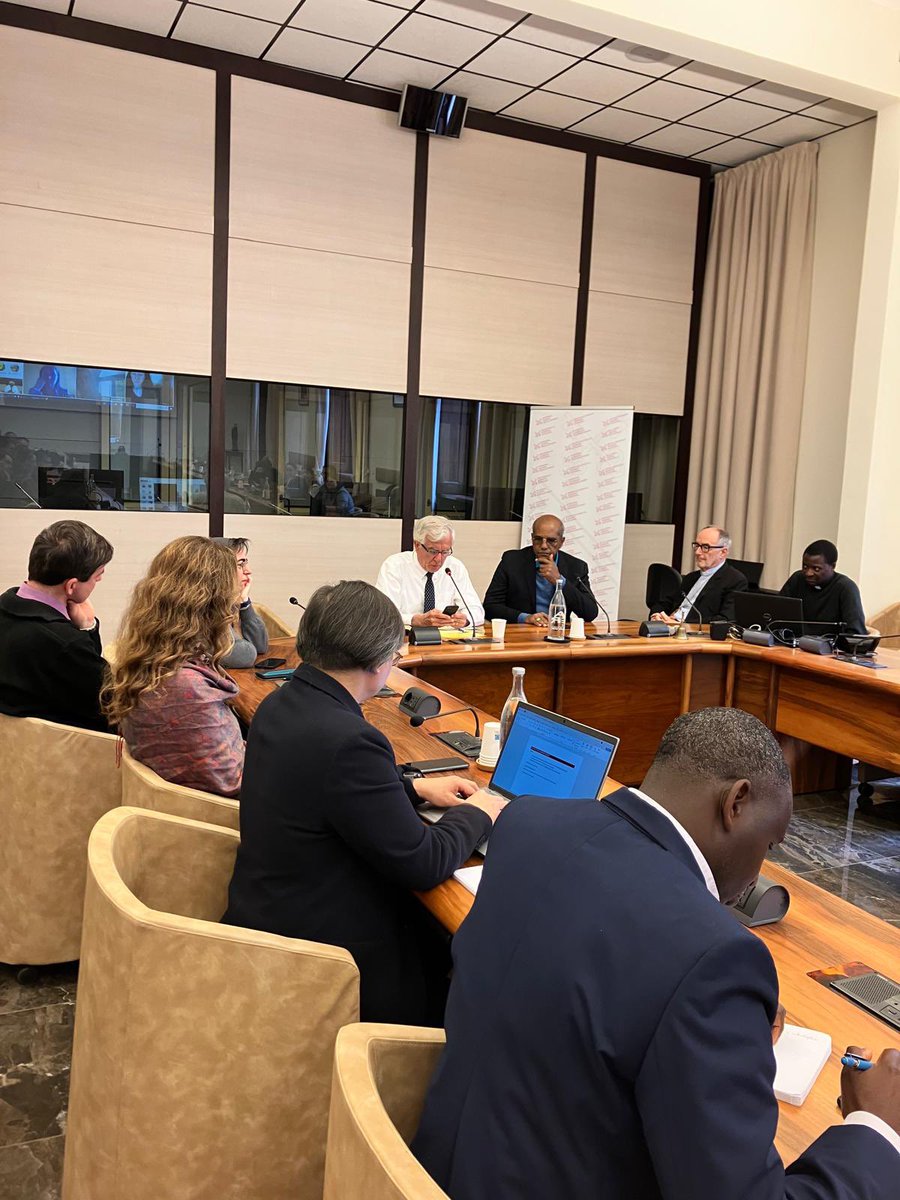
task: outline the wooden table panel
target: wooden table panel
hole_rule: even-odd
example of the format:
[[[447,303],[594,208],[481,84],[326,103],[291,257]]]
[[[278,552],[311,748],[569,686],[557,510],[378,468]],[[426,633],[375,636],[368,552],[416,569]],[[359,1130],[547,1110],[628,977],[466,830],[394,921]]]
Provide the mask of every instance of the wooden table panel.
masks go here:
[[[433,661],[425,661],[414,671],[418,677],[450,692],[467,697],[468,701],[494,713],[500,713],[512,687],[512,665],[525,666],[524,688],[528,702],[552,710],[554,706],[558,660],[524,658],[519,664],[514,660],[471,660],[465,663]]]
[[[768,715],[770,682],[772,671],[768,663],[737,657],[735,661],[735,669],[732,705],[750,713],[765,722]]]
[[[874,765],[900,771],[900,698],[891,689],[877,694],[871,688],[836,680],[830,675],[815,677],[810,674],[781,669],[774,726],[778,731],[831,749],[837,753],[858,758]]]
[[[726,685],[727,673],[730,656],[694,654],[692,658],[692,675],[689,696],[689,710],[694,711],[705,707],[725,705],[726,701]]]

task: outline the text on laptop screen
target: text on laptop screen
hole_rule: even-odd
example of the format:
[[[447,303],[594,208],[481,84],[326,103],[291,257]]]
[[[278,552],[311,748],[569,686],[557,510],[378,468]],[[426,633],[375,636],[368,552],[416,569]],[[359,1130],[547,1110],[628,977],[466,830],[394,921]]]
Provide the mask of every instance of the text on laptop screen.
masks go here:
[[[616,743],[565,725],[520,706],[518,710],[491,781],[491,787],[513,796],[530,794],[563,799],[583,799],[596,797],[604,780]]]

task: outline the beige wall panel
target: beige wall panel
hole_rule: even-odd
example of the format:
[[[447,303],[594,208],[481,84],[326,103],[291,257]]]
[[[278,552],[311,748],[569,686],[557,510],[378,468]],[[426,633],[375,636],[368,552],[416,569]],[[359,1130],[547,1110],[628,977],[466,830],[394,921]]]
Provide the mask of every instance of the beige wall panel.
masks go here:
[[[400,550],[401,524],[399,520],[356,518],[323,518],[226,515],[224,533],[230,537],[246,537],[251,541],[250,554],[253,577],[252,597],[268,606],[292,628],[296,628],[302,611],[288,602],[292,594],[304,604],[320,585],[345,579],[362,579],[374,584],[381,563],[388,556]]]
[[[691,303],[699,187],[698,178],[610,159],[598,158],[595,196],[590,288],[594,290]]]
[[[54,521],[65,519],[81,520],[106,537],[113,545],[115,553],[92,597],[92,601],[101,623],[101,632],[104,643],[114,639],[135,583],[143,576],[149,563],[158,550],[176,537],[191,535],[207,536],[208,516],[202,513],[89,512],[77,511],[22,509],[2,511],[0,518],[0,552],[4,565],[4,580],[2,587],[16,586],[26,577],[29,552],[36,535]]]
[[[430,142],[426,256],[428,266],[573,286],[578,284],[585,159],[580,153],[470,130],[459,140],[435,138]]]
[[[404,392],[406,385],[409,285],[410,268],[404,264],[231,239],[229,256],[228,373],[240,378]]]
[[[2,25],[0,29],[0,162],[0,201],[210,233],[213,223],[215,73],[188,65]]]
[[[233,78],[230,230],[232,237],[409,262],[411,258],[411,241],[415,137],[398,127],[396,113],[241,78]]]
[[[478,595],[482,600],[503,552],[522,546],[522,527],[520,522],[461,521],[455,524],[454,552],[464,563]]]
[[[0,237],[5,285],[0,290],[0,326],[4,355],[90,365],[208,374],[210,367],[212,236],[0,204]]]
[[[597,406],[631,405],[639,412],[681,415],[683,408],[689,329],[691,310],[689,305],[591,291],[588,311],[583,404]]]
[[[619,619],[645,619],[647,615],[645,603],[647,568],[652,562],[671,563],[674,532],[674,525],[626,524],[624,528],[624,536],[621,581],[618,613]]]
[[[570,403],[577,290],[573,288],[426,268],[422,339],[421,392],[426,395],[535,404],[566,405]]]

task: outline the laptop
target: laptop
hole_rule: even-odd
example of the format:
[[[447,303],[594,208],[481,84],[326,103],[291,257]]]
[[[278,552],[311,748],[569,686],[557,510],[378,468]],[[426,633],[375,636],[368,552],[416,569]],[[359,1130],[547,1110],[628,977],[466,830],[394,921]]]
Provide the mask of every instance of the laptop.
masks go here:
[[[803,610],[803,601],[799,598],[748,591],[735,593],[734,597],[735,609],[735,623],[742,628],[758,626],[763,630],[789,630],[798,637],[802,635],[804,627]]]
[[[521,795],[539,795],[561,800],[599,798],[619,742],[618,738],[542,708],[523,702],[518,706],[487,790],[491,794],[512,802]],[[419,809],[420,814],[432,822],[441,819],[446,809]],[[475,850],[484,854],[487,848],[486,838]]]

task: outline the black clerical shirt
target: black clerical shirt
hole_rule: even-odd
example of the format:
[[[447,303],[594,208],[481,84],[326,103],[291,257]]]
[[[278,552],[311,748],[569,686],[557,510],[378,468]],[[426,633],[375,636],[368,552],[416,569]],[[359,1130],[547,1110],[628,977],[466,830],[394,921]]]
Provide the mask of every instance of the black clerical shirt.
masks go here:
[[[802,599],[804,620],[811,622],[844,622],[843,632],[863,634],[867,631],[860,593],[856,583],[846,576],[836,572],[826,584],[810,586],[806,581],[802,571],[796,571],[785,583],[781,589],[781,594]],[[821,632],[823,636],[832,632],[823,626]]]

